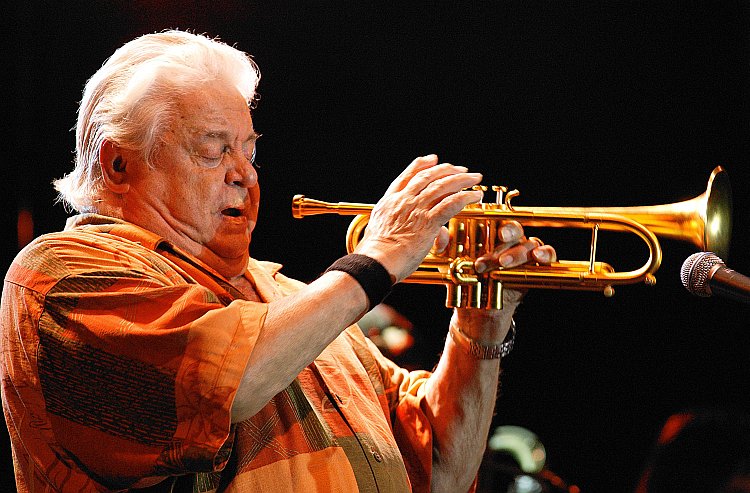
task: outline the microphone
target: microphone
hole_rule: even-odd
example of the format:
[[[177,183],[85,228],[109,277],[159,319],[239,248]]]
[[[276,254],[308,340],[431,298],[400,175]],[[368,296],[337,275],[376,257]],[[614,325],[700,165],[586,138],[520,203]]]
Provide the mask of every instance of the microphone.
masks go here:
[[[688,257],[683,264],[681,270],[681,280],[686,289],[693,294],[702,297],[709,297],[713,295],[717,295],[745,303],[750,303],[750,278],[726,267],[725,263],[718,256],[711,252],[698,252]]]

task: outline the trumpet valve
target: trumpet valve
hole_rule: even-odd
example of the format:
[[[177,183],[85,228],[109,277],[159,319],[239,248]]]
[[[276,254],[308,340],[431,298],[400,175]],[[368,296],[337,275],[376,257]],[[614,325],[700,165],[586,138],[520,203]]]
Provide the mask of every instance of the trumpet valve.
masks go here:
[[[503,202],[503,194],[507,192],[507,187],[503,186],[493,185],[491,189],[496,193],[496,197],[495,202],[497,204],[502,204]]]
[[[471,187],[471,190],[476,191],[486,192],[488,188],[484,185],[475,185]],[[482,194],[482,199],[480,199],[480,204],[484,205],[483,204],[483,196]]]

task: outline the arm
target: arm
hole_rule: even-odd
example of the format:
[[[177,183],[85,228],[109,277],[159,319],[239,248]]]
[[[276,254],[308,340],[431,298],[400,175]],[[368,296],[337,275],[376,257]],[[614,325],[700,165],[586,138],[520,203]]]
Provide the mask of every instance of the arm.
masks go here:
[[[432,376],[426,384],[424,411],[431,424],[433,432],[433,442],[432,491],[444,491],[449,492],[468,491],[477,474],[486,444],[497,395],[500,367],[500,359],[479,360],[468,354],[448,336],[442,356]],[[510,325],[511,315],[520,297],[517,292],[505,291],[513,294],[504,296],[504,310],[462,309],[454,311],[451,323],[456,325],[471,338],[487,344],[499,343],[504,340]]]
[[[253,415],[286,386],[336,337],[370,308],[363,290],[353,278],[341,272],[329,272],[293,295],[269,304],[267,317],[252,352],[233,406],[233,420],[238,421]],[[358,245],[357,252],[378,260],[400,282],[416,269],[433,246],[438,250],[447,243],[445,223],[466,205],[481,199],[481,192],[462,190],[480,181],[481,175],[467,173],[465,168],[437,164],[436,156],[428,156],[414,161],[394,182],[372,211],[365,236]],[[499,368],[498,360],[476,360],[455,346],[448,337],[446,349],[435,373],[427,385],[424,409],[433,431],[433,487],[451,491],[467,490],[475,477],[486,441],[495,402]],[[534,260],[543,263],[554,261],[554,249],[525,239],[520,223],[507,223],[499,231],[504,243],[492,254],[477,260],[477,272],[495,268],[509,256],[508,267]],[[457,310],[453,320],[469,337],[488,344],[501,343],[506,336],[513,311],[520,300],[520,293],[507,291],[510,296],[503,311],[481,310]]]
[[[345,328],[353,323],[370,308],[361,286],[348,274],[334,271],[325,274],[295,294],[269,304],[266,318],[250,357],[232,408],[232,421],[240,421],[257,413],[271,398],[290,384],[303,368],[311,363]],[[436,155],[415,159],[393,183],[371,213],[365,238],[358,245],[357,252],[371,257],[383,264],[396,281],[402,280],[417,268],[439,236],[443,225],[466,205],[479,199],[482,193],[462,190],[479,182],[482,178],[479,174],[467,173],[465,168],[444,164],[438,164]]]
[[[444,351],[434,372],[426,385],[423,407],[433,431],[433,448],[432,491],[468,491],[476,476],[485,448],[497,396],[500,367],[500,359],[477,359],[455,343],[452,337],[447,336]],[[459,328],[465,335],[483,345],[497,345],[504,341],[510,328],[512,315],[524,294],[518,291],[508,289],[503,291],[503,310],[455,309],[450,323]],[[535,242],[526,240],[519,223],[506,223],[505,233],[511,233],[504,245],[491,255],[477,260],[487,268],[497,268],[500,258],[509,260],[507,267],[519,265],[531,260],[543,263],[555,262],[556,252],[549,246],[540,246]]]

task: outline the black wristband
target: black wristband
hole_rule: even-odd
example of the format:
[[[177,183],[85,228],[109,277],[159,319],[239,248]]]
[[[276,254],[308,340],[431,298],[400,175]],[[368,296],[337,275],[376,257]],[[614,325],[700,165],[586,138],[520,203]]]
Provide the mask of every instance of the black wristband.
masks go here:
[[[369,301],[369,308],[371,309],[381,302],[390,292],[393,285],[393,281],[387,270],[381,263],[374,259],[365,255],[357,254],[350,254],[336,260],[324,273],[331,271],[342,271],[352,276],[360,285],[364,291]]]

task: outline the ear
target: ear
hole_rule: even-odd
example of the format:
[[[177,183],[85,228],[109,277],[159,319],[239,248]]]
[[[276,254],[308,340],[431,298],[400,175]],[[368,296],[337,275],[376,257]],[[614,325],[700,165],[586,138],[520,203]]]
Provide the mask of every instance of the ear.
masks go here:
[[[105,140],[102,145],[99,152],[99,162],[101,167],[102,175],[105,185],[111,192],[119,194],[126,193],[129,189],[127,163],[125,156],[119,146],[113,142]]]

